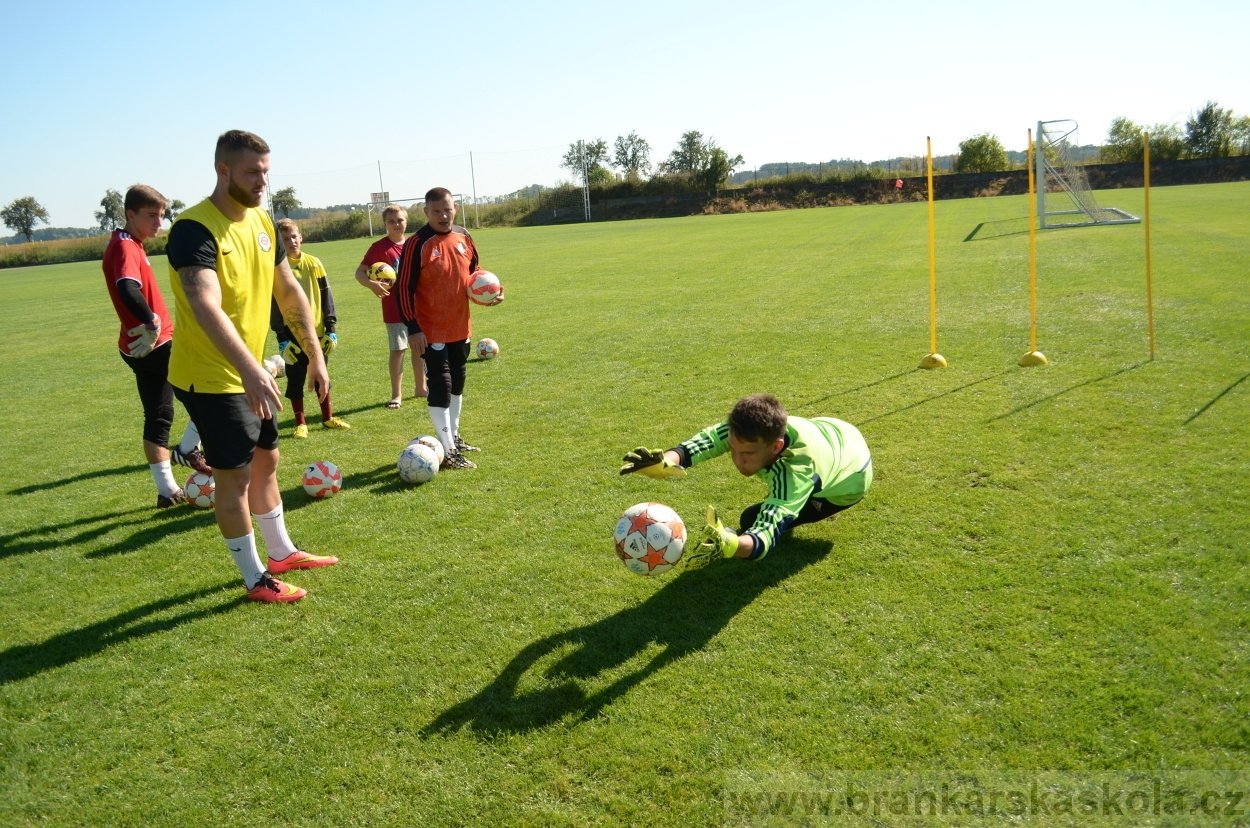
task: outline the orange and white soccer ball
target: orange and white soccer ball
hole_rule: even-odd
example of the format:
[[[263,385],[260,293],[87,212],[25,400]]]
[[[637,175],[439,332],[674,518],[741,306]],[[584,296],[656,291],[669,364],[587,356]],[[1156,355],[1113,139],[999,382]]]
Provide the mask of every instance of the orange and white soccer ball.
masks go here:
[[[445,449],[441,442],[437,437],[430,435],[422,435],[411,440],[409,445],[416,444],[420,444],[429,448],[435,453],[438,463],[441,464],[445,458]]]
[[[484,270],[477,270],[471,276],[467,291],[469,299],[478,305],[489,305],[495,301],[502,291],[500,280],[492,273]]]
[[[305,468],[302,479],[303,487],[308,495],[316,499],[323,499],[331,497],[342,489],[342,476],[338,467],[330,461],[315,461]]]
[[[660,503],[644,502],[635,505],[626,510],[616,525],[614,536],[616,553],[628,569],[638,574],[649,576],[662,574],[673,568],[680,560],[683,554],[687,536],[684,522],[674,510]]]
[[[487,338],[483,338],[478,343],[476,347],[476,352],[479,359],[484,360],[492,359],[499,354],[499,346],[493,339]]]
[[[190,504],[199,508],[215,508],[215,481],[211,475],[200,472],[194,472],[187,480],[183,487],[184,494]]]

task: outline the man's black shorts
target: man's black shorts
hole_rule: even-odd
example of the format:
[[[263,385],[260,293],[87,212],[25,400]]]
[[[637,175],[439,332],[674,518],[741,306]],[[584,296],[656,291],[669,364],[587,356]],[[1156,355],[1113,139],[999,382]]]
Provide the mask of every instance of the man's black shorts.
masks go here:
[[[212,468],[237,469],[251,463],[255,448],[271,450],[278,448],[279,436],[274,419],[262,419],[250,410],[245,394],[212,394],[187,391],[174,387],[174,393],[186,408],[198,428],[206,460]]]

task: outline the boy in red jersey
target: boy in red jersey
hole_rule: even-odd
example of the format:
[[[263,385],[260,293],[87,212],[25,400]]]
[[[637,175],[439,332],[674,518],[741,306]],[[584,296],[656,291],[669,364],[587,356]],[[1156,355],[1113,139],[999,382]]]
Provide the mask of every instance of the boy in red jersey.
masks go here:
[[[118,346],[121,357],[133,372],[144,413],[143,450],[158,491],[157,508],[166,508],[186,500],[172,473],[170,460],[211,475],[211,471],[199,448],[199,435],[194,422],[188,422],[180,444],[170,449],[168,440],[174,412],[172,388],[167,379],[174,325],[145,254],[143,242],[159,233],[168,201],[161,193],[146,185],[134,185],[127,191],[124,202],[126,223],[123,229],[114,230],[104,254],[102,265],[108,291],[120,322]]]
[[[386,407],[392,409],[401,408],[404,354],[409,348],[407,329],[400,318],[397,300],[384,283],[369,279],[368,268],[375,263],[386,263],[397,271],[407,224],[407,211],[399,205],[389,205],[382,211],[388,234],[370,245],[355,274],[356,279],[381,299],[384,323],[387,330],[390,353],[388,366],[391,383],[391,398]],[[416,397],[427,396],[425,368],[419,349],[411,349],[411,359],[416,381]]]
[[[471,332],[467,292],[471,274],[478,269],[478,253],[466,229],[453,223],[456,207],[451,191],[440,187],[426,193],[424,211],[429,222],[404,243],[396,287],[400,314],[415,348],[423,354],[427,375],[429,412],[437,435],[446,450],[442,468],[460,469],[473,468],[477,465],[463,456],[465,452],[480,450],[465,442],[458,433]],[[492,305],[504,301],[502,290]]]

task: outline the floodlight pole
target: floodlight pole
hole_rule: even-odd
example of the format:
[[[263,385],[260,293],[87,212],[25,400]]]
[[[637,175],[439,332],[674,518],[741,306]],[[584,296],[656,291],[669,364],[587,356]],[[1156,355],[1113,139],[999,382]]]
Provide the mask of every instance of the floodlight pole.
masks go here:
[[[1034,198],[1035,180],[1033,164],[1033,136],[1030,130],[1027,144],[1029,156],[1026,165],[1028,175],[1030,216],[1029,221],[1029,274],[1030,296],[1030,351],[1020,358],[1018,364],[1023,367],[1029,367],[1047,364],[1047,359],[1037,348],[1036,323],[1037,310],[1036,293],[1036,248],[1037,202]]]
[[[927,147],[926,153],[927,165],[928,197],[929,278],[930,319],[930,353],[923,358],[919,368],[930,369],[948,367],[945,358],[937,352],[936,341],[936,259],[933,174],[931,137],[926,137]]]

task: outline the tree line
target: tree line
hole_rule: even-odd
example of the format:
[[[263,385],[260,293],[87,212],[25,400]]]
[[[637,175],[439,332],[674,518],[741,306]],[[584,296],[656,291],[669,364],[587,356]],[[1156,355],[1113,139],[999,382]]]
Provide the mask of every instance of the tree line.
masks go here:
[[[651,149],[649,142],[632,131],[626,136],[618,136],[610,148],[604,139],[571,143],[560,164],[591,187],[612,185],[618,180],[609,167],[616,168],[624,181],[640,182],[649,178],[665,178],[679,180],[703,189],[715,189],[723,185],[736,168],[743,164],[742,154],[731,156],[711,138],[696,130],[685,131],[667,159],[656,164],[652,176]]]

